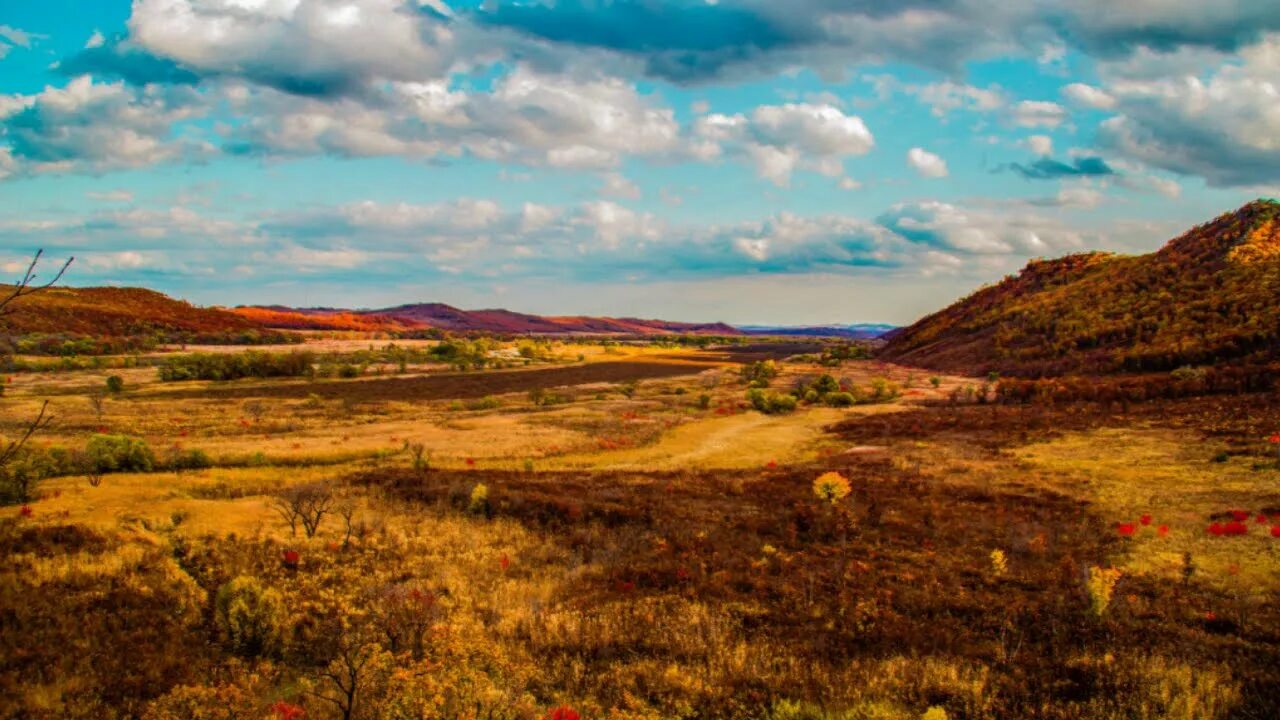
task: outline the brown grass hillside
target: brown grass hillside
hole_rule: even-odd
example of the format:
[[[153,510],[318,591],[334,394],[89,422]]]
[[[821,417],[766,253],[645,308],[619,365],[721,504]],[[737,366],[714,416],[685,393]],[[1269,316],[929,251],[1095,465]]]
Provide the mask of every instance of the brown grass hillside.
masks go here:
[[[140,288],[116,288],[108,287],[78,288],[56,287],[24,297],[22,302],[13,304],[13,311],[0,319],[0,332],[18,335],[37,333],[58,333],[88,335],[99,337],[120,337],[142,335],[154,332],[183,332],[216,333],[260,329],[262,325],[252,320],[221,309],[199,307],[154,291]],[[10,292],[13,286],[0,286],[0,293]]]
[[[1127,372],[1165,372],[1186,366],[1264,362],[1280,359],[1280,212],[1278,201],[1258,200],[1188,231],[1156,252],[1134,257],[1089,252],[1057,259],[1032,261],[1018,274],[979,291],[893,335],[882,354],[886,359],[945,370],[978,373],[993,371],[1020,377]]]

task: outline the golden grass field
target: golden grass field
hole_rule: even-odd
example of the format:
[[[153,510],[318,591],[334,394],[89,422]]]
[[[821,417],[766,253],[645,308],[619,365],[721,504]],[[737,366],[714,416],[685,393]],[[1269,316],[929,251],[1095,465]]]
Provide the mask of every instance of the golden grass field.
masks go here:
[[[737,362],[727,355],[667,347],[572,344],[553,362],[594,364],[643,360],[687,366],[687,375],[551,388],[572,401],[540,406],[524,391],[466,400],[395,400],[354,390],[324,398],[275,394],[304,380],[160,383],[154,368],[17,374],[0,400],[0,434],[11,436],[46,398],[55,419],[36,446],[77,448],[101,431],[143,438],[161,460],[173,449],[203,449],[213,468],[108,474],[97,488],[76,474],[44,480],[25,518],[9,507],[10,532],[100,532],[107,544],[57,552],[13,550],[5,580],[34,593],[83,593],[121,581],[148,597],[181,597],[203,608],[232,576],[250,574],[284,593],[296,629],[321,607],[360,618],[372,590],[410,581],[429,586],[439,605],[432,665],[398,656],[369,682],[363,717],[477,717],[457,709],[462,697],[500,718],[535,718],[550,704],[571,704],[592,718],[744,717],[768,720],[913,718],[936,708],[951,718],[1011,718],[1037,702],[1045,718],[1231,718],[1235,709],[1269,707],[1264,690],[1277,650],[1267,628],[1280,587],[1280,542],[1260,524],[1244,537],[1209,537],[1205,525],[1233,508],[1280,514],[1276,471],[1251,454],[1218,458],[1221,446],[1188,429],[1147,419],[994,437],[959,423],[944,433],[906,432],[916,417],[946,417],[949,399],[982,382],[864,360],[827,368],[808,361],[783,361],[773,389],[828,372],[860,387],[882,377],[903,386],[896,400],[843,408],[803,405],[791,414],[768,415],[749,409]],[[203,650],[147,650],[184,663],[166,672],[246,717],[272,717],[263,709],[282,698],[306,707],[308,718],[341,717],[317,697],[333,687],[291,651],[251,661],[224,654],[207,614],[174,630]],[[152,678],[98,714],[75,705],[76,688],[104,669],[65,670],[25,684],[4,711],[42,717],[198,717],[186,693]],[[334,488],[360,525],[354,537],[333,514],[313,538],[292,533],[273,505],[282,490],[315,484]],[[1116,595],[1104,621],[1079,610],[1090,566],[1120,569]],[[837,511],[813,501],[812,480],[827,469],[852,477],[852,496]],[[1079,673],[1111,690],[1059,692],[1026,677]],[[117,630],[50,633],[41,643],[112,641]],[[1076,624],[1071,642],[1039,637],[1039,617]],[[420,714],[394,714],[387,701],[429,689]],[[1179,649],[1139,648],[1134,638],[1171,631]],[[281,549],[301,552],[303,570],[280,569]],[[410,367],[404,377],[448,377],[444,367]],[[1264,663],[1254,674],[1229,659],[1247,651]],[[1024,641],[1054,656],[1043,666],[1018,649]],[[102,395],[108,373],[123,377],[124,393]],[[894,417],[900,430],[850,431]],[[413,470],[410,446],[420,445],[430,468]],[[354,349],[356,341],[323,340],[331,353]],[[545,362],[524,368],[464,373],[539,373]],[[379,383],[372,369],[367,377],[323,383]],[[1183,575],[1188,552],[1195,563],[1191,585]],[[1118,537],[1120,523],[1134,523],[1133,536]]]

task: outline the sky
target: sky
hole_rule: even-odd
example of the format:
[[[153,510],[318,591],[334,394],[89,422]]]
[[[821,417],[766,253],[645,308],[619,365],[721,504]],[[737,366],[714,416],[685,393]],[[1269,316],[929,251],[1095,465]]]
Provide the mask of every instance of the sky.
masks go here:
[[[550,314],[589,314],[774,324],[910,322],[1039,258],[1084,251],[1149,252],[1188,228],[1255,198],[1280,195],[1280,5],[1273,0],[716,0],[133,0],[0,0],[0,269],[12,277],[36,248],[77,259],[66,281],[74,285],[142,285],[202,304],[379,307],[419,301]]]

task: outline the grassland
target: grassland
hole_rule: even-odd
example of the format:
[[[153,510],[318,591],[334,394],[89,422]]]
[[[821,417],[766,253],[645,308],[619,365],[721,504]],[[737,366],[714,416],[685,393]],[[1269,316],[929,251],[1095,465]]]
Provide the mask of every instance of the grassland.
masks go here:
[[[648,344],[603,346],[583,341],[520,368],[456,373],[437,365],[369,367],[355,379],[160,383],[154,367],[15,374],[0,401],[0,435],[12,436],[47,398],[56,422],[37,439],[37,449],[80,448],[96,433],[140,437],[157,453],[156,469],[105,474],[95,487],[80,473],[43,479],[32,503],[0,509],[0,535],[0,715],[7,717],[278,718],[301,709],[307,718],[538,718],[563,705],[590,718],[932,718],[1268,718],[1280,714],[1280,537],[1280,466],[1262,438],[1280,421],[1280,403],[1271,395],[1107,407],[1091,404],[1023,408],[986,404],[980,381],[869,361],[782,360],[770,392],[828,373],[856,388],[884,379],[902,388],[899,396],[844,408],[802,403],[794,413],[762,415],[747,402],[742,364],[805,351],[789,345],[701,352]],[[277,600],[253,601],[255,627],[272,629],[258,646],[240,645],[219,599],[235,578],[248,578]],[[280,498],[306,488],[324,488],[332,505],[313,536],[285,522]],[[815,496],[814,481],[828,471],[848,479],[848,494],[829,501]],[[168,453],[202,449],[211,467],[176,471],[163,464]],[[1233,521],[1232,511],[1248,512],[1245,535],[1213,535],[1207,528]],[[1098,580],[1109,567],[1120,571],[1099,610]],[[103,394],[107,375],[121,376],[124,391]]]

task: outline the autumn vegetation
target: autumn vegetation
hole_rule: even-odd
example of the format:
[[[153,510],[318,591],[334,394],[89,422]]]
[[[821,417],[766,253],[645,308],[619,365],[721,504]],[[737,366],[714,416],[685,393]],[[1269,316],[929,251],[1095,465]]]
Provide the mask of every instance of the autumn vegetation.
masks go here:
[[[1280,396],[1267,378],[1274,347],[1241,339],[1271,332],[1256,284],[1274,282],[1280,266],[1267,250],[1276,207],[1259,202],[1193,231],[1151,257],[1047,260],[904,331],[886,345],[838,340],[542,336],[440,332],[429,338],[350,328],[260,348],[213,345],[107,352],[95,366],[73,352],[65,366],[18,365],[25,327],[5,326],[11,366],[0,411],[0,718],[188,719],[789,720],[1218,720],[1280,717]],[[62,289],[32,290],[14,308]],[[1105,301],[1076,303],[1081,291]]]

